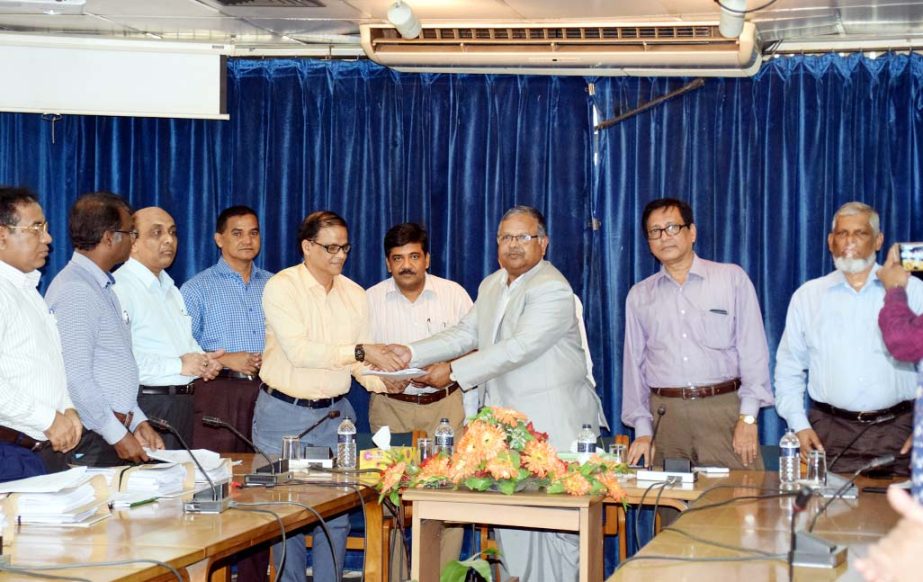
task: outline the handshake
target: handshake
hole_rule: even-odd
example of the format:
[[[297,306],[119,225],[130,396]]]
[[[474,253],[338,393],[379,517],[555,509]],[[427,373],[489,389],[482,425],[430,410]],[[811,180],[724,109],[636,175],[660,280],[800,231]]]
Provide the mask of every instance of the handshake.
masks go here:
[[[390,372],[406,369],[411,363],[411,351],[408,346],[399,344],[367,344],[363,346],[365,353],[365,362],[375,369]],[[429,386],[439,388],[444,388],[452,383],[450,376],[452,370],[448,362],[439,362],[424,368],[427,374],[413,378],[414,384],[420,386]],[[398,380],[384,379],[383,381],[389,393],[401,393],[408,384],[409,380]]]
[[[408,367],[411,360],[411,352],[409,346],[398,344],[364,344],[363,346],[365,353],[365,362],[375,369],[390,372],[398,371]]]

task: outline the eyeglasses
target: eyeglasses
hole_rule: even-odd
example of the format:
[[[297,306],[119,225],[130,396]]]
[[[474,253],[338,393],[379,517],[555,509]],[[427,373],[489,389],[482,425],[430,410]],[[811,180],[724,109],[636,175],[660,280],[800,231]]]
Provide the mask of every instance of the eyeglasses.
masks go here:
[[[49,225],[47,221],[45,222],[38,223],[31,225],[26,226],[10,225],[3,225],[10,229],[16,230],[31,231],[34,235],[48,234]]]
[[[113,230],[112,232],[129,235],[132,240],[136,240],[139,236],[139,231],[135,230]]]
[[[647,230],[647,240],[657,240],[661,239],[663,234],[666,233],[672,237],[677,235],[684,228],[690,227],[688,224],[669,224],[662,228],[658,227]]]
[[[349,254],[352,245],[348,243],[343,245],[333,244],[322,244],[310,239],[307,240],[311,243],[324,248],[326,252],[332,255],[335,255],[341,251],[345,254]]]
[[[517,235],[506,234],[502,235],[498,235],[497,240],[498,244],[511,244],[514,240],[521,244],[526,244],[533,240],[542,238],[545,235],[539,234],[521,234]]]

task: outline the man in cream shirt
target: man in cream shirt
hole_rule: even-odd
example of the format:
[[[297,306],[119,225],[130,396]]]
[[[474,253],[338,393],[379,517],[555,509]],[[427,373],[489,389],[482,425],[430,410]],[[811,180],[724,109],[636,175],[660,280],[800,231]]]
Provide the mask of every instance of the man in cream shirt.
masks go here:
[[[389,389],[379,378],[362,375],[363,363],[391,371],[401,369],[401,361],[382,347],[365,343],[370,339],[368,305],[365,290],[340,273],[351,249],[345,220],[331,211],[317,211],[306,217],[300,227],[298,237],[304,260],[299,264],[281,271],[268,281],[263,292],[263,304],[266,321],[266,338],[260,377],[263,383],[254,410],[253,440],[266,453],[280,453],[282,436],[297,434],[334,411],[341,413],[337,419],[322,423],[304,438],[306,443],[335,448],[338,424],[346,417],[356,419],[355,412],[346,397],[353,376],[367,389],[374,392],[383,392]],[[313,530],[313,581],[332,582],[340,579],[349,527],[348,517],[344,515],[327,521],[340,572],[335,570],[327,537],[319,527]],[[306,563],[304,535],[299,534],[286,539],[286,558],[280,579],[286,582],[305,581]],[[272,554],[278,569],[281,546],[277,544]],[[396,383],[392,389],[401,390],[403,386]]]
[[[54,318],[36,288],[40,278],[39,268],[45,265],[52,239],[48,232],[48,225],[37,199],[26,189],[0,187],[0,483],[45,473],[44,464],[32,451],[48,442],[55,451],[67,452],[77,445],[82,432],[82,425],[68,392],[60,341]]]

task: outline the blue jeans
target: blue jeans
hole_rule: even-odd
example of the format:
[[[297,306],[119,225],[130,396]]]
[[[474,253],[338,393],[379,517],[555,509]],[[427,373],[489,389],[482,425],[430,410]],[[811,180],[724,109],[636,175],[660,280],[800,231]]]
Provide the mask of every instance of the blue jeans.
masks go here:
[[[0,443],[0,483],[46,474],[45,466],[39,456],[18,445],[4,443]]]
[[[297,434],[326,415],[333,409],[340,410],[340,418],[327,420],[302,439],[305,444],[336,448],[338,423],[347,417],[356,419],[355,413],[349,401],[344,398],[329,408],[315,409],[301,407],[281,401],[261,390],[255,406],[252,434],[254,442],[268,454],[280,454],[282,437]],[[313,561],[313,579],[318,582],[335,582],[341,579],[346,549],[346,541],[350,528],[348,515],[344,514],[326,522],[332,538],[332,545],[336,554],[339,571],[335,572],[328,541],[321,527],[316,527],[311,531],[314,541],[312,553]],[[281,582],[305,582],[306,556],[304,533],[286,538],[286,562],[281,567]],[[274,544],[273,557],[276,569],[280,570],[281,544]]]

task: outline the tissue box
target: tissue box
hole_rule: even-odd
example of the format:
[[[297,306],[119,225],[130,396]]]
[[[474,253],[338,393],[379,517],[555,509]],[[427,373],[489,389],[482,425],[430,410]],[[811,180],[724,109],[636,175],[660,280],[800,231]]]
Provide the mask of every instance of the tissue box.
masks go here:
[[[414,459],[414,449],[411,447],[393,447],[388,451],[378,448],[369,449],[360,451],[359,456],[359,470],[370,469],[383,469],[387,466],[390,455],[397,453],[402,454],[410,459]]]

